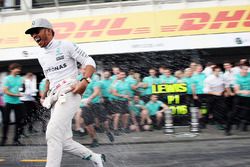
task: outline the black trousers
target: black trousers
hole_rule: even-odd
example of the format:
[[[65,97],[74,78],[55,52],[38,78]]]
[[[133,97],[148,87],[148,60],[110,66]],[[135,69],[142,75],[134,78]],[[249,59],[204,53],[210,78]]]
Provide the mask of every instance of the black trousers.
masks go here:
[[[3,127],[2,134],[3,140],[6,140],[7,138],[9,127],[10,120],[10,116],[11,110],[14,110],[15,114],[15,130],[14,141],[17,141],[19,139],[21,132],[22,134],[24,123],[24,112],[22,104],[14,104],[6,103],[6,106],[4,107],[3,116]]]
[[[228,114],[228,116],[226,125],[226,131],[230,131],[231,129],[232,123],[233,125],[235,121],[239,122],[240,121],[247,123],[250,119],[250,97],[236,96],[234,98],[233,104],[233,108]]]
[[[24,107],[25,112],[23,113],[25,114],[24,117],[24,121],[25,125],[28,125],[28,129],[31,130],[33,129],[33,124],[35,120],[36,120],[38,116],[37,115],[37,111],[36,113],[37,109],[36,104],[34,101],[23,101]]]
[[[209,95],[208,98],[208,110],[209,114],[212,114],[213,115],[213,119],[216,123],[223,124],[226,122],[227,114],[227,112],[225,104],[225,98],[226,97],[222,96]]]

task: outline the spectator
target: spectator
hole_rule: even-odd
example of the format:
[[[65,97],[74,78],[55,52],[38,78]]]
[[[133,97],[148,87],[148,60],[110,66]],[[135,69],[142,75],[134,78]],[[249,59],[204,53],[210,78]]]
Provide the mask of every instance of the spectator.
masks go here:
[[[24,108],[26,111],[25,121],[28,126],[28,129],[29,133],[37,133],[38,131],[34,129],[33,125],[36,117],[37,118],[38,117],[36,111],[36,103],[35,98],[37,91],[37,90],[33,85],[36,85],[36,81],[35,82],[35,84],[33,84],[35,77],[32,73],[27,73],[24,78],[24,91],[23,95],[20,99],[23,103],[24,104]]]
[[[203,73],[207,76],[211,75],[213,72],[212,68],[216,65],[212,62],[208,62],[206,65],[205,69],[204,69]]]
[[[220,74],[221,70],[220,67],[216,66],[212,67],[213,73],[205,79],[204,84],[204,93],[206,93],[209,95],[208,100],[208,109],[209,113],[213,118],[213,119],[217,125],[216,125],[219,130],[224,130],[224,127],[221,125],[223,124],[225,119],[226,119],[225,102],[224,94],[225,90],[225,84],[223,78]]]
[[[20,100],[21,94],[19,91],[22,87],[23,81],[20,75],[19,75],[21,71],[21,65],[16,63],[12,63],[14,64],[10,64],[9,69],[10,73],[4,80],[3,86],[4,98],[4,102],[6,103],[5,108],[3,114],[3,124],[2,139],[1,144],[2,146],[6,144],[7,137],[9,128],[10,116],[10,115],[12,108],[15,112],[15,123],[16,123],[14,139],[13,140],[13,144],[18,146],[23,145],[19,140],[21,135],[24,123],[23,122],[23,118],[24,112],[22,106],[22,104]]]

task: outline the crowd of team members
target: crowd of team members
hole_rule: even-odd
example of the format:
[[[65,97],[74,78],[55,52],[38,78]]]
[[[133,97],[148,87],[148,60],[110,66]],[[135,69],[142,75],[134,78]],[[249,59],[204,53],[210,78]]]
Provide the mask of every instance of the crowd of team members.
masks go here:
[[[183,71],[179,70],[172,75],[171,70],[166,67],[160,67],[159,69],[149,68],[149,75],[142,78],[140,74],[132,70],[127,73],[118,67],[113,67],[112,72],[108,70],[101,71],[101,74],[96,73],[92,76],[92,80],[86,89],[82,97],[82,102],[79,111],[75,117],[75,131],[83,132],[83,128],[86,129],[93,141],[92,144],[93,147],[98,146],[96,131],[104,130],[110,141],[114,142],[114,136],[118,136],[122,133],[128,133],[131,131],[140,131],[157,129],[161,129],[164,123],[164,112],[168,107],[164,101],[156,95],[152,94],[151,86],[154,84],[162,84],[187,83],[187,93],[185,97],[188,106],[195,106],[201,108],[206,108],[206,112],[200,112],[199,118],[200,122],[200,128],[206,128],[207,123],[215,123],[219,129],[225,129],[225,134],[230,136],[231,125],[235,123],[239,125],[243,124],[243,130],[247,130],[247,124],[250,113],[249,109],[250,99],[250,71],[248,63],[246,59],[242,59],[237,67],[225,61],[223,70],[215,64],[209,63],[204,70],[202,64],[191,63],[189,68],[187,68]],[[79,80],[84,76],[84,68],[80,68]]]
[[[139,73],[131,70],[127,73],[118,67],[113,67],[111,71],[105,70],[100,73],[96,72],[92,77],[91,81],[84,92],[79,110],[75,116],[74,125],[74,133],[82,135],[86,131],[92,139],[92,147],[98,146],[96,131],[101,131],[105,132],[111,142],[115,140],[114,136],[118,136],[124,133],[130,133],[130,131],[140,131],[160,129],[164,126],[164,112],[168,107],[166,101],[160,96],[152,94],[152,84],[164,84],[185,83],[187,86],[187,92],[185,96],[185,101],[188,106],[194,106],[199,107],[200,111],[199,120],[200,128],[206,128],[207,123],[214,123],[220,129],[224,129],[226,135],[231,135],[231,125],[236,124],[244,131],[246,131],[250,115],[250,70],[248,61],[242,58],[236,67],[229,62],[224,62],[223,69],[212,63],[208,63],[204,70],[202,64],[191,63],[189,67],[183,70],[179,70],[172,74],[170,69],[162,66],[158,69],[152,68],[148,70],[148,76],[143,76]],[[26,124],[30,132],[34,132],[33,125],[35,116],[39,120],[39,115],[34,108],[38,108],[40,112],[50,113],[38,104],[32,96],[37,91],[31,91],[28,85],[32,79],[32,74],[28,73],[24,80],[18,75],[21,70],[21,66],[13,63],[10,67],[10,73],[3,82],[4,92],[4,102],[1,102],[1,110],[3,114],[3,131],[1,145],[5,144],[7,138],[10,112],[12,108],[15,110],[16,120],[16,129],[14,139],[14,144],[19,145],[21,144],[19,140],[21,134],[25,134],[23,128]],[[45,80],[44,78],[39,85],[39,95],[42,96]],[[85,69],[80,67],[79,72],[78,80],[81,80],[84,75]],[[22,87],[25,80],[26,90],[25,94],[20,94],[18,88]],[[10,93],[6,90],[12,89],[14,85],[16,94]],[[45,131],[45,122],[43,118],[43,131]]]

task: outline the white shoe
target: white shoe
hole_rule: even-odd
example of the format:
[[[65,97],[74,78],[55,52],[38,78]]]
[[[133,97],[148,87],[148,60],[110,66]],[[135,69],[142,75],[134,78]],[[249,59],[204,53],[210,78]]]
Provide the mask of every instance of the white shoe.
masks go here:
[[[94,167],[104,167],[103,163],[106,162],[106,158],[104,154],[95,154],[95,155],[91,157],[91,159],[93,163]]]

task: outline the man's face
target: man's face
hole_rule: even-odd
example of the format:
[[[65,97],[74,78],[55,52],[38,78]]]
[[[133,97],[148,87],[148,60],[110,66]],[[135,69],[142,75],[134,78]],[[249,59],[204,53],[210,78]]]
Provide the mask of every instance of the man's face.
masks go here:
[[[11,71],[13,71],[13,73],[17,75],[21,73],[21,68],[15,68]]]
[[[51,30],[44,28],[34,28],[30,35],[31,35],[31,36],[40,47],[46,47],[52,39],[53,37],[51,31]]]
[[[224,63],[224,65],[223,65],[225,70],[227,70],[227,71],[231,69],[232,67],[233,66],[229,63]]]
[[[139,102],[140,99],[139,96],[134,96],[134,100],[135,102]]]
[[[126,73],[125,72],[121,72],[117,75],[117,79],[121,80],[125,78],[126,77]]]
[[[155,95],[152,95],[151,97],[151,101],[156,102],[158,99],[159,98]]]
[[[110,76],[110,72],[106,71],[103,73],[104,78],[109,78]]]
[[[112,70],[114,74],[115,75],[119,74],[120,70],[120,69],[116,67],[115,66]]]
[[[187,77],[191,77],[192,76],[192,72],[191,68],[186,70],[185,71],[185,76]]]
[[[240,72],[242,76],[247,76],[248,72],[248,66],[242,66]]]
[[[219,75],[221,71],[221,69],[220,68],[216,68],[214,71],[214,73],[216,76],[220,76]]]
[[[155,76],[156,75],[156,71],[151,69],[152,70],[149,70],[150,77],[151,76]]]
[[[171,75],[171,71],[168,69],[164,70],[165,77],[166,76],[170,76]]]
[[[203,71],[203,67],[200,65],[198,65],[196,69],[196,73],[197,72],[199,73]]]

